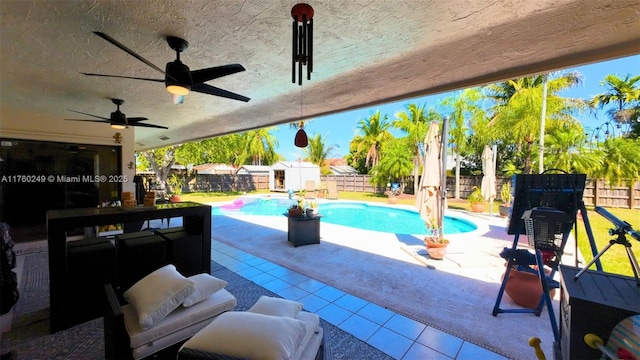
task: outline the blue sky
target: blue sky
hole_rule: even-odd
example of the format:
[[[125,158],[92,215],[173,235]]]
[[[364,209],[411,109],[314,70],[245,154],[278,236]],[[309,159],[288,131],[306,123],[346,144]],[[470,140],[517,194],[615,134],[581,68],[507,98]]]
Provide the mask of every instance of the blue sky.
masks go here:
[[[395,114],[405,110],[409,103],[426,104],[426,108],[434,107],[443,99],[454,94],[450,92],[441,94],[410,99],[346,112],[322,117],[314,118],[312,122],[304,128],[310,137],[320,133],[323,137],[327,135],[326,144],[337,146],[331,157],[341,157],[347,155],[349,151],[349,142],[357,133],[357,123],[360,119],[367,118],[378,110],[383,114],[387,114],[390,120],[395,119]],[[605,92],[605,88],[599,85],[601,80],[608,74],[615,74],[623,78],[627,73],[633,76],[640,74],[640,55],[566,69],[572,71],[578,71],[583,77],[583,82],[581,86],[563,91],[562,96],[590,99],[597,94]],[[279,145],[276,151],[288,160],[295,160],[304,154],[303,149],[296,148],[293,143],[296,131],[288,128],[288,125],[282,125],[272,132],[278,140]],[[591,114],[578,117],[586,129],[593,129],[608,119],[604,111],[598,111],[595,116]]]

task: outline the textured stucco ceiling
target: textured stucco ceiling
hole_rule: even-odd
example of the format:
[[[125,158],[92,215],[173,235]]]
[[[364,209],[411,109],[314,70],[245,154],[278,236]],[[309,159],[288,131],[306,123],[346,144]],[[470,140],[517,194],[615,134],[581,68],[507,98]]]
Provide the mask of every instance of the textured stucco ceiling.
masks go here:
[[[0,115],[15,114],[47,114],[60,129],[78,125],[63,118],[78,118],[69,109],[108,117],[115,108],[108,98],[121,98],[126,101],[121,110],[129,116],[147,116],[150,123],[168,126],[169,130],[135,128],[136,150],[295,121],[301,117],[301,87],[291,83],[291,8],[295,1],[273,0],[175,1],[11,1],[1,0]],[[592,62],[640,53],[640,1],[622,0],[450,0],[318,0],[309,2],[314,8],[314,70],[311,81],[304,80],[302,90],[302,118],[308,118],[381,103],[424,95]],[[91,31],[103,31],[161,68],[176,57],[162,36],[171,35],[185,38],[191,45],[180,57],[192,70],[234,63],[241,63],[247,71],[210,81],[211,85],[250,97],[251,101],[247,103],[196,93],[189,94],[182,105],[174,105],[163,84],[136,80],[88,77],[79,72],[98,73],[162,79],[161,74],[97,36]]]

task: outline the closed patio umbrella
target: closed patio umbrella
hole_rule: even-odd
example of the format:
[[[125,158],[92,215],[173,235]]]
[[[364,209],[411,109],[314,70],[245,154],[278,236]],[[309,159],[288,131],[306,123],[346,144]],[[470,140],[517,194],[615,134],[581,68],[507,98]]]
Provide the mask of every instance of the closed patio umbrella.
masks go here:
[[[481,157],[482,161],[483,176],[481,186],[481,192],[484,199],[489,202],[489,216],[492,212],[492,207],[493,201],[496,196],[496,185],[495,170],[493,164],[493,153],[488,145],[485,145],[485,147]]]
[[[443,227],[444,205],[443,188],[442,183],[444,168],[442,158],[441,140],[438,123],[434,121],[431,123],[424,141],[425,151],[425,157],[422,175],[416,196],[416,207],[419,211],[421,217],[425,222],[429,229],[435,228],[439,230],[438,235],[442,238],[443,234],[442,227]]]

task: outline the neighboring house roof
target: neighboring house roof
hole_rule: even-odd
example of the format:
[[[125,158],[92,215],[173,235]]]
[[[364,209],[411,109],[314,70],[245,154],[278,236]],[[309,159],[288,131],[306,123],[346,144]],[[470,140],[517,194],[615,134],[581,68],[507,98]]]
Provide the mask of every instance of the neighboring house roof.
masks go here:
[[[230,174],[235,173],[237,169],[235,167],[225,164],[202,164],[194,166],[193,165],[193,169],[199,174]]]
[[[330,166],[331,171],[335,174],[339,175],[352,174],[358,174],[358,171],[354,168],[350,166],[346,165],[342,165],[344,166]]]
[[[303,161],[279,161],[271,166],[271,169],[279,170],[283,169],[292,168],[314,168],[319,169],[319,166],[309,162]]]
[[[346,159],[344,158],[328,158],[330,159],[326,159],[325,162],[329,167],[338,166],[348,166],[348,163]]]

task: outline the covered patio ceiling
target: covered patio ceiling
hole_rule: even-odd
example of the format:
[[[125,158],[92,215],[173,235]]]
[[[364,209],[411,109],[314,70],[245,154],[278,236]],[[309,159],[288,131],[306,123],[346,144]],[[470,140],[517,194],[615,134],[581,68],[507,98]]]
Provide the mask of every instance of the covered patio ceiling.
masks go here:
[[[640,2],[632,0],[495,0],[491,1],[467,0],[433,1],[427,0],[309,0],[314,9],[314,70],[310,81],[303,80],[303,87],[291,82],[291,0],[203,1],[140,1],[136,0],[18,1],[2,0],[1,12],[0,115],[42,120],[62,132],[75,126],[102,126],[108,129],[108,124],[70,122],[62,119],[83,117],[67,109],[108,117],[115,107],[108,98],[120,98],[126,101],[120,109],[130,117],[147,116],[149,123],[167,126],[170,130],[135,128],[135,149],[140,150],[290,122],[377,104],[431,94],[640,53]],[[234,63],[242,64],[246,71],[213,80],[208,84],[252,98],[248,103],[197,93],[188,94],[182,105],[175,105],[163,84],[145,81],[84,76],[81,72],[163,79],[162,74],[95,35],[93,31],[103,31],[162,69],[176,57],[163,38],[167,35],[183,37],[190,44],[180,59],[193,70]]]

